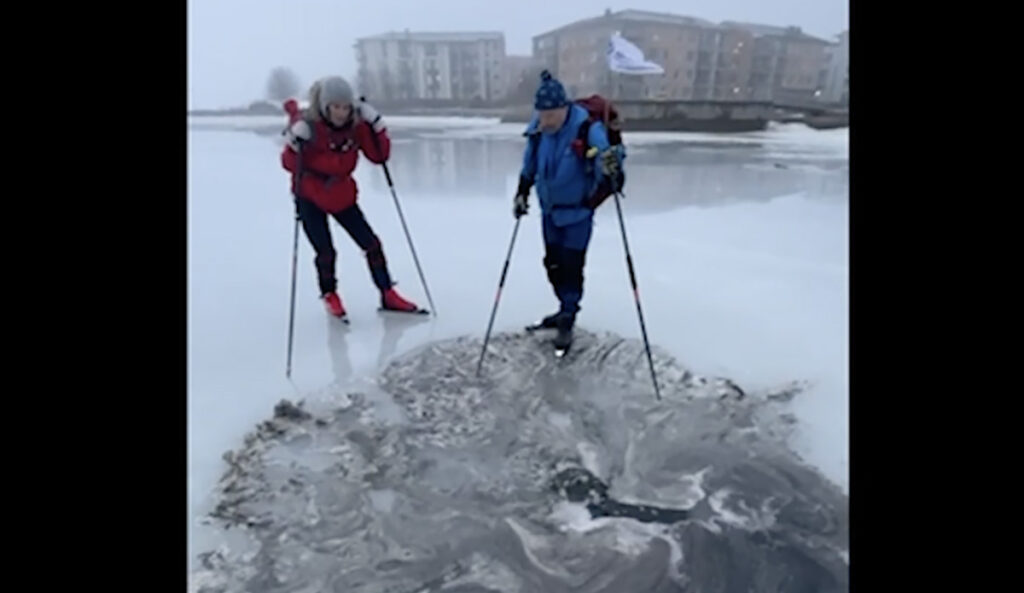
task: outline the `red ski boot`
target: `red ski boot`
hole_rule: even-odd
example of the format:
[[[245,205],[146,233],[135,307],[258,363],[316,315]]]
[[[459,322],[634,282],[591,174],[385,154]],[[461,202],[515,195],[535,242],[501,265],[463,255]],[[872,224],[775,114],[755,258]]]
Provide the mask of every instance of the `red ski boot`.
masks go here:
[[[406,300],[398,294],[394,287],[382,292],[382,301],[381,310],[410,313],[417,313],[426,314],[425,310],[421,309],[416,305]]]
[[[326,309],[330,315],[337,317],[343,320],[346,318],[346,312],[339,297],[336,292],[331,292],[321,297],[324,301]]]

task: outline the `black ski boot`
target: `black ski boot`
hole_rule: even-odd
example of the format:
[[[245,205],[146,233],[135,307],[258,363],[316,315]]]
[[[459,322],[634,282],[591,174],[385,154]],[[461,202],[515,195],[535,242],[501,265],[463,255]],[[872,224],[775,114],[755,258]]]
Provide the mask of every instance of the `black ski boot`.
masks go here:
[[[573,333],[574,317],[570,315],[560,315],[556,321],[558,332],[554,340],[554,345],[557,352],[564,354],[570,348],[573,338]]]
[[[545,317],[540,321],[533,325],[527,326],[526,330],[531,332],[544,329],[557,329],[557,321],[560,314],[561,313],[557,312]]]

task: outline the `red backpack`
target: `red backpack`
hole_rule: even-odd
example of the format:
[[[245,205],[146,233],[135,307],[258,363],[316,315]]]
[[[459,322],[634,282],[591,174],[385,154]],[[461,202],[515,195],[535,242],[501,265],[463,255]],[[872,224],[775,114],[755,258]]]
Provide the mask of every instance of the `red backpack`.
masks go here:
[[[574,103],[579,105],[586,109],[590,117],[581,125],[578,137],[585,146],[590,126],[595,121],[604,122],[610,146],[622,145],[621,122],[618,113],[611,101],[596,94],[589,97],[575,100]]]

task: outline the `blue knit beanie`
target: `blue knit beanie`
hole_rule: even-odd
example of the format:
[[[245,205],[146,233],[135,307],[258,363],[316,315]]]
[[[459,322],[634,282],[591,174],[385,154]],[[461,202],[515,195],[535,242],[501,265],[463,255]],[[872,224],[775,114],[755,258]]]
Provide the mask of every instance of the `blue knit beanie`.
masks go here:
[[[557,79],[553,78],[549,71],[545,70],[541,73],[541,82],[535,96],[535,110],[549,110],[565,106],[569,104],[563,85]]]

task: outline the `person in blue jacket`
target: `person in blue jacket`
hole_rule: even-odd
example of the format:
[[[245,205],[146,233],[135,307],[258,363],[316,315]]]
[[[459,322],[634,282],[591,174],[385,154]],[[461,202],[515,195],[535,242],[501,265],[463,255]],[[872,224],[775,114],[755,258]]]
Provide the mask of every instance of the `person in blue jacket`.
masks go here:
[[[563,85],[544,70],[535,98],[534,107],[536,112],[525,133],[527,140],[513,212],[516,219],[527,214],[529,189],[535,186],[542,213],[542,227],[545,250],[544,264],[548,278],[560,303],[558,311],[539,322],[536,328],[558,329],[554,347],[565,350],[572,342],[572,332],[583,294],[583,271],[592,230],[595,205],[616,189],[611,185],[621,178],[621,157],[618,150],[610,146],[604,125],[599,121],[592,121],[587,109],[567,98]]]

